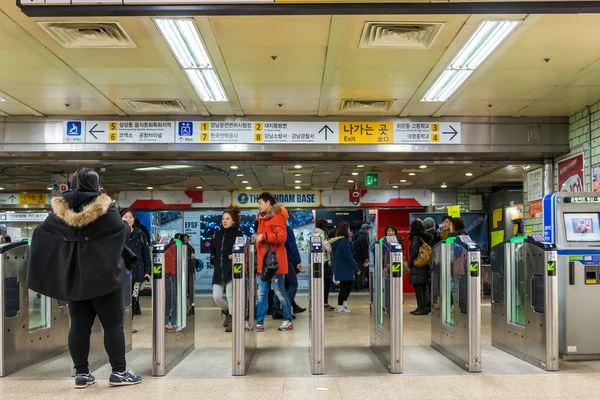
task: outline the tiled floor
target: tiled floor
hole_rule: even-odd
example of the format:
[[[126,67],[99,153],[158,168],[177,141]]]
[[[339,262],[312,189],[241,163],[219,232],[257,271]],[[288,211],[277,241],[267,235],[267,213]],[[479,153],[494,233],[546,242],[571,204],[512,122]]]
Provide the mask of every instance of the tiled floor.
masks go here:
[[[294,331],[278,332],[279,321],[266,320],[266,333],[259,334],[257,352],[246,377],[231,377],[231,335],[224,332],[220,315],[208,295],[196,296],[196,349],[164,378],[151,378],[151,333],[150,298],[143,298],[144,314],[135,321],[140,333],[134,334],[134,348],[128,355],[128,363],[145,378],[141,385],[125,388],[108,388],[107,381],[109,370],[106,366],[95,372],[98,384],[85,390],[76,391],[69,376],[70,358],[65,354],[0,379],[0,399],[133,399],[191,398],[212,399],[361,399],[465,399],[599,399],[596,388],[600,382],[600,362],[561,363],[561,372],[547,373],[490,346],[490,307],[487,301],[482,308],[482,356],[484,373],[470,375],[430,347],[430,316],[411,316],[408,312],[415,307],[414,297],[408,294],[405,300],[404,335],[404,375],[390,375],[369,348],[369,322],[368,295],[352,294],[349,301],[353,314],[342,315],[331,312],[326,313],[326,376],[312,377],[310,373],[309,354],[308,313],[300,315],[294,322]],[[299,302],[306,304],[306,295],[299,294]]]

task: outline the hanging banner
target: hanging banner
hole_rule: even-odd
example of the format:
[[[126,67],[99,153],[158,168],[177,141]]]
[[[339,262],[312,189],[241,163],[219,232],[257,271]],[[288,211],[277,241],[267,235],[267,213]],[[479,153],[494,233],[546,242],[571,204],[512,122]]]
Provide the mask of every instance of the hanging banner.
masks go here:
[[[271,192],[278,203],[283,203],[286,207],[297,208],[302,208],[306,207],[311,208],[317,208],[321,206],[321,192],[312,190],[299,190],[295,191],[279,191]],[[232,205],[242,208],[258,208],[258,201],[261,191],[232,191]]]
[[[581,192],[585,191],[584,178],[584,154],[581,153],[558,162],[558,192]]]
[[[533,171],[527,172],[527,188],[528,202],[539,200],[543,199],[543,170],[544,169],[540,168]]]

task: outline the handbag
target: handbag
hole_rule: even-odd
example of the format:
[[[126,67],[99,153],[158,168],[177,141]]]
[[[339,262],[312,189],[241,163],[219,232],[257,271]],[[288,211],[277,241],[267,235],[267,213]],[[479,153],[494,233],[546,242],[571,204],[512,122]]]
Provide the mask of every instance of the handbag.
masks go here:
[[[432,247],[421,238],[422,245],[420,246],[419,251],[418,257],[414,261],[413,265],[418,268],[423,267],[431,263],[432,253]]]
[[[279,265],[277,259],[276,250],[271,248],[271,246],[267,245],[267,249],[265,254],[263,258],[261,278],[262,281],[267,282],[271,281],[276,274],[279,269]]]

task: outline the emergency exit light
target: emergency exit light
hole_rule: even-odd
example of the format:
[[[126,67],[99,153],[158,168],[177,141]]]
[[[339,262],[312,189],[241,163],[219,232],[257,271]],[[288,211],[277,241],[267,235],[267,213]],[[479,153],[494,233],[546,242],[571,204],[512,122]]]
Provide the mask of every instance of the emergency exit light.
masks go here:
[[[473,73],[503,42],[514,30],[521,22],[516,20],[509,21],[497,20],[489,20],[481,23],[479,26],[462,47],[454,58],[434,83],[427,91],[421,101],[424,102],[446,102],[458,89]]]

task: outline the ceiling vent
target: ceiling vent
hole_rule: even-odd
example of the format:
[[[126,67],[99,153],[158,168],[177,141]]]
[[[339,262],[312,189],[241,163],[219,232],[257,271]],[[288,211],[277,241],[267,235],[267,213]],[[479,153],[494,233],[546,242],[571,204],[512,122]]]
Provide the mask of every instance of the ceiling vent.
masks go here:
[[[132,48],[137,47],[119,23],[115,22],[87,21],[74,22],[68,21],[60,21],[58,22],[37,22],[40,26],[62,46],[66,48]]]
[[[397,22],[366,22],[364,26],[359,47],[364,48],[384,48],[421,49],[429,49],[444,25],[444,23]]]
[[[165,113],[169,113],[186,112],[186,109],[180,101],[176,99],[129,99],[124,101],[136,112],[141,113],[152,113],[156,114]]]
[[[396,100],[343,100],[340,107],[340,111],[345,112],[375,112],[373,113],[389,112]]]

